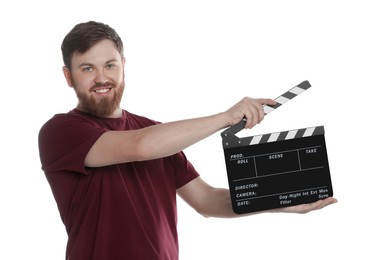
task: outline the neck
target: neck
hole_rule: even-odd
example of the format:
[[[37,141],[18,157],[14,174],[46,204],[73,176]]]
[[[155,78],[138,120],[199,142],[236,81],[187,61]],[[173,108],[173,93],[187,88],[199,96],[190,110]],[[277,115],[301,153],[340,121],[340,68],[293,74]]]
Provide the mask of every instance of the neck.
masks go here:
[[[110,115],[104,117],[107,118],[120,118],[122,115],[122,109],[119,107],[115,109]]]
[[[89,111],[78,104],[76,107],[76,109],[82,112],[86,113],[102,118],[118,118],[122,117],[122,109],[119,107],[116,108],[111,114],[104,116],[99,116]]]

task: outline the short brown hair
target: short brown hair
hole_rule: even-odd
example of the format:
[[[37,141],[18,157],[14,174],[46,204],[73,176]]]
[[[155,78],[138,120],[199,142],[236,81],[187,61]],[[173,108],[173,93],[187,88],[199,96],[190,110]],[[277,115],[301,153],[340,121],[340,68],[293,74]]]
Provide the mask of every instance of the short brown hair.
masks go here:
[[[64,62],[65,66],[69,69],[71,68],[71,61],[72,57],[75,52],[84,53],[97,43],[103,40],[108,39],[113,41],[115,45],[122,57],[123,57],[123,44],[121,39],[114,29],[107,25],[99,22],[89,21],[89,22],[77,24],[66,36],[63,41],[61,47]]]

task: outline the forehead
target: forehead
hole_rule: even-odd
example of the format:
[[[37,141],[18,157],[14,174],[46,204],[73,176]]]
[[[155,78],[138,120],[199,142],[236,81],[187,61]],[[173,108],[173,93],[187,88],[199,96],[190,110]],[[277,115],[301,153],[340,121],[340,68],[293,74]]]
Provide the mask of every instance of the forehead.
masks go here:
[[[85,53],[81,53],[75,52],[72,57],[72,66],[78,66],[83,63],[98,64],[106,63],[107,61],[112,60],[117,60],[121,61],[121,56],[114,43],[110,40],[106,39],[99,42],[93,46],[87,51]]]

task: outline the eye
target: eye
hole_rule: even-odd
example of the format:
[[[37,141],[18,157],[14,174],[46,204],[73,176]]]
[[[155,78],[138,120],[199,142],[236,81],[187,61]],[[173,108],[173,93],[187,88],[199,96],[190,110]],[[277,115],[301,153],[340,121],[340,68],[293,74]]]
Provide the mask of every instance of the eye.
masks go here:
[[[108,64],[107,63],[107,68],[110,69],[112,69],[116,67],[116,65],[112,63]]]
[[[82,70],[85,72],[90,72],[94,69],[92,67],[88,66],[85,67],[84,66]]]

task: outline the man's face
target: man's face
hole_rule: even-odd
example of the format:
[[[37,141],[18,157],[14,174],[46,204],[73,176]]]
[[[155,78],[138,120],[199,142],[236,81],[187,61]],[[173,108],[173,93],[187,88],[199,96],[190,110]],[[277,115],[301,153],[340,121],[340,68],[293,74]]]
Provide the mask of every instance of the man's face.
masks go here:
[[[109,40],[103,40],[95,45],[86,52],[82,54],[77,52],[73,54],[71,65],[71,71],[64,67],[64,73],[68,83],[75,91],[79,100],[77,108],[82,111],[92,114],[99,117],[117,117],[121,115],[120,103],[124,88],[124,60],[116,48],[113,42]]]

